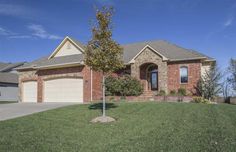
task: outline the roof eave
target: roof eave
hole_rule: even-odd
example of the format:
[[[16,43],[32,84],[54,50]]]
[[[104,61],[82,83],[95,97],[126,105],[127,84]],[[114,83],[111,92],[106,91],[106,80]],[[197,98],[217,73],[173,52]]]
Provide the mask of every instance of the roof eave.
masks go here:
[[[74,62],[63,64],[57,64],[45,66],[39,66],[35,68],[36,70],[49,69],[61,68],[66,67],[80,66],[84,65],[84,64],[83,60],[82,62]]]
[[[24,67],[22,68],[18,67],[20,68],[15,68],[16,71],[27,70],[35,70],[35,67]]]
[[[0,81],[1,84],[18,84],[18,80],[17,82],[3,81]]]
[[[176,59],[172,59],[168,60],[171,62],[180,61],[186,61],[197,60],[206,59],[206,57],[197,57],[195,58],[190,58]]]
[[[214,59],[208,59],[204,60],[204,62],[216,62],[216,60]]]

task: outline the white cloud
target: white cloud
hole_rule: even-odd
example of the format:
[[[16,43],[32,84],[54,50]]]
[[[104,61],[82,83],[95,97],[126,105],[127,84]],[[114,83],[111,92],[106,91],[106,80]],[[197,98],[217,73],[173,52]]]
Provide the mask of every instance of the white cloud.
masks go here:
[[[25,35],[21,35],[17,33],[15,33],[2,27],[0,27],[0,36],[4,36],[8,38],[20,39],[31,38],[31,36]]]
[[[232,17],[228,18],[224,23],[224,27],[228,27],[228,26],[232,25],[232,24],[234,20],[234,18]]]
[[[7,38],[16,39],[23,39],[32,38],[32,36],[26,35],[12,35],[14,36],[10,36]]]
[[[12,35],[16,34],[2,27],[0,27],[0,35],[7,36]]]
[[[28,9],[23,6],[19,5],[7,4],[0,4],[0,15],[16,16],[22,16],[28,14],[29,14],[28,11]]]
[[[27,26],[27,27],[31,32],[31,34],[21,34],[15,33],[7,29],[0,26],[0,36],[3,36],[7,38],[14,39],[22,39],[37,38],[53,40],[62,39],[62,37],[57,35],[51,34],[46,31],[42,25],[30,24],[32,25]]]
[[[28,26],[27,25],[28,29],[32,31],[32,35],[39,38],[44,39],[50,39],[54,40],[58,39],[62,39],[63,38],[57,35],[51,34],[46,31],[42,25],[32,24]]]

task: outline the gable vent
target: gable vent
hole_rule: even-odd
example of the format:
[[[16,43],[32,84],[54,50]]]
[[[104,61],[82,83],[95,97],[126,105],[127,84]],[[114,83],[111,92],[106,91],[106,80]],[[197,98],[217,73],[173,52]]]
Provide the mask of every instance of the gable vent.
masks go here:
[[[71,49],[71,43],[67,43],[67,49]]]

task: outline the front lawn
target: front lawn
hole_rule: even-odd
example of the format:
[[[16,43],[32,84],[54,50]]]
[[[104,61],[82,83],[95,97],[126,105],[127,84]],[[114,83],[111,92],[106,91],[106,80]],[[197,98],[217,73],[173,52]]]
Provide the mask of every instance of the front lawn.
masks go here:
[[[54,151],[66,151],[70,152],[75,151],[89,151],[102,152],[109,151],[113,152],[118,151],[142,151],[146,152],[151,151],[171,151],[175,152],[180,151],[235,151],[236,143],[236,106],[223,104],[221,105],[214,105],[175,103],[161,103],[150,102],[146,103],[127,103],[109,104],[107,115],[117,118],[116,122],[108,124],[91,124],[89,121],[100,114],[100,110],[98,105],[76,105],[40,113],[7,121],[0,122],[0,151],[31,152]]]

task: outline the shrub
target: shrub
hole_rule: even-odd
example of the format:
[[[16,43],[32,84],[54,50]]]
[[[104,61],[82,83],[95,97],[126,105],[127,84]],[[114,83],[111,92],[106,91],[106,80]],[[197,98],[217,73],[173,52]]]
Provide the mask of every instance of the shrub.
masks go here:
[[[178,90],[178,94],[182,96],[186,96],[186,89],[184,88],[179,88]]]
[[[159,96],[165,96],[166,94],[167,93],[163,90],[161,90],[156,94]]]
[[[209,100],[202,97],[194,97],[193,100],[193,102],[198,103],[206,103],[207,104],[211,102]]]
[[[169,94],[172,95],[176,95],[176,91],[175,90],[171,90]]]
[[[143,87],[141,83],[137,79],[132,77],[128,75],[124,75],[126,76],[116,77],[114,77],[110,76],[106,78],[106,95],[130,96],[135,95],[133,96],[137,96],[143,93]]]
[[[114,102],[115,100],[115,98],[114,97],[110,97],[109,100],[110,101]]]
[[[222,87],[221,79],[223,75],[222,74],[222,73],[217,66],[215,62],[214,64],[212,64],[209,70],[205,70],[205,74],[201,76],[201,77],[198,82],[195,88],[197,92],[198,95],[204,97],[205,99],[212,100],[213,102],[214,96],[215,98],[218,94],[222,93],[222,90],[221,85]]]
[[[116,94],[121,88],[120,87],[120,81],[118,81],[118,79],[114,77],[110,76],[106,78],[105,83],[106,88],[106,92],[105,92],[107,96],[111,96]]]

